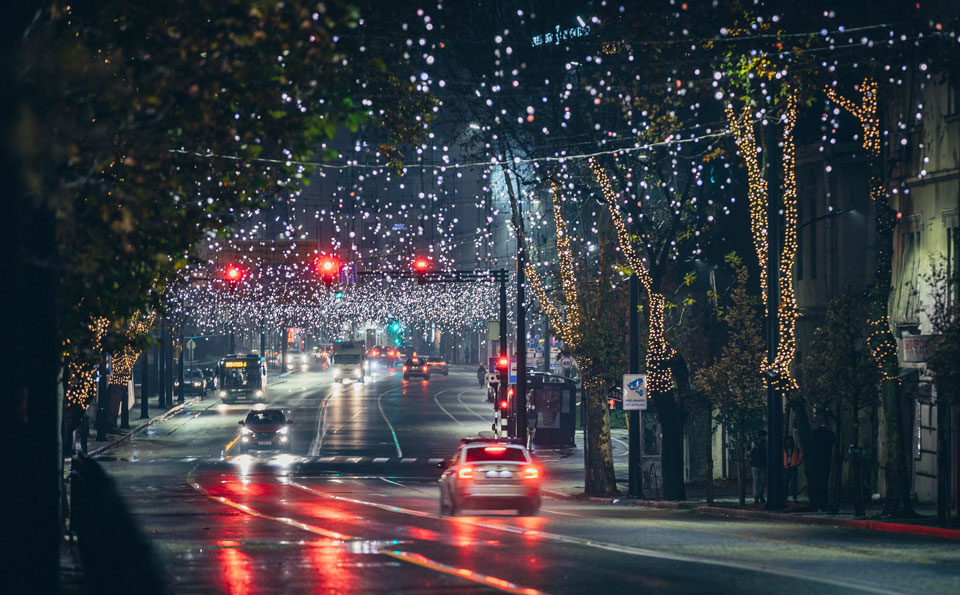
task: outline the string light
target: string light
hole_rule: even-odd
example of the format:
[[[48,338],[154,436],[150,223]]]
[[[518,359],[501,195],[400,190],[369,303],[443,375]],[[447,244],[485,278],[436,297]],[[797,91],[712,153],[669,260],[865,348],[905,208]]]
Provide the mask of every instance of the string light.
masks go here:
[[[65,342],[63,355],[67,363],[67,371],[65,391],[65,397],[69,405],[85,409],[92,400],[96,392],[95,378],[100,362],[80,357],[70,357],[69,342]],[[90,353],[99,354],[101,350],[102,341],[106,334],[110,322],[104,317],[92,318],[87,327],[91,333]]]
[[[672,371],[665,363],[674,356],[675,352],[666,341],[664,333],[664,320],[665,300],[663,295],[655,291],[652,278],[647,268],[634,249],[631,237],[625,225],[609,179],[604,170],[595,160],[589,164],[600,186],[617,232],[618,243],[631,268],[643,285],[648,297],[649,306],[648,327],[648,346],[646,353],[647,384],[651,393],[661,393],[670,391],[673,386]]]
[[[154,313],[142,318],[138,310],[131,318],[127,331],[127,344],[122,349],[111,356],[111,370],[108,383],[115,386],[126,386],[133,375],[133,369],[141,354],[142,350],[135,346],[138,339],[149,331],[155,318]]]
[[[796,320],[800,317],[795,296],[793,270],[798,246],[797,232],[798,216],[798,208],[796,174],[796,154],[794,133],[797,116],[797,98],[792,89],[787,98],[782,137],[782,156],[783,188],[782,199],[784,211],[784,240],[779,263],[779,288],[780,302],[778,306],[778,337],[777,350],[771,369],[777,373],[773,381],[775,388],[782,393],[799,388],[796,380],[792,377],[790,368],[796,355]]]
[[[745,161],[747,168],[749,215],[754,248],[758,259],[760,273],[761,295],[765,306],[767,299],[767,271],[765,266],[768,250],[768,219],[767,210],[768,192],[767,181],[761,169],[754,127],[754,121],[749,104],[745,105],[739,118],[735,115],[732,105],[728,103],[725,109],[727,121],[733,134],[741,156]]]
[[[886,193],[881,174],[881,152],[880,123],[878,115],[878,82],[871,77],[865,77],[859,86],[860,102],[855,102],[841,95],[835,88],[827,86],[825,92],[829,99],[839,105],[858,120],[863,129],[862,147],[867,151],[870,164],[870,195],[876,215],[876,268],[873,283],[870,288],[871,304],[869,311],[867,342],[882,380],[900,383],[895,339],[890,329],[888,303],[892,262],[892,236],[897,223],[896,211],[886,202]]]

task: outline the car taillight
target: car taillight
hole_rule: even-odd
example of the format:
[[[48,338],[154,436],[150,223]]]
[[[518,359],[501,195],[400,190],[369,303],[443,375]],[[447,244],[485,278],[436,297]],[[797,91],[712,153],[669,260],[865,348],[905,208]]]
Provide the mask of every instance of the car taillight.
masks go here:
[[[534,480],[539,478],[539,471],[537,467],[533,466],[529,466],[524,469],[524,479],[530,479]]]
[[[485,446],[484,451],[490,453],[501,453],[505,452],[506,448],[507,447],[498,446],[500,447],[486,447]]]
[[[472,467],[464,467],[459,470],[458,475],[459,479],[473,479],[474,476]]]
[[[428,368],[427,366],[423,366],[422,370],[423,372],[427,372]]]
[[[408,366],[404,365],[403,368],[403,372],[407,372],[408,370]]]

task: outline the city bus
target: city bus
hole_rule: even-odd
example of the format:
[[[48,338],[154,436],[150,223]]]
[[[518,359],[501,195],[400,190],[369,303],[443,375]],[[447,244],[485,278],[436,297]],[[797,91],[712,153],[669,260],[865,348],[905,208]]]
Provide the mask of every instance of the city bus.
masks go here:
[[[267,373],[266,360],[258,354],[232,354],[218,360],[217,371],[219,382],[219,388],[218,395],[224,403],[233,403],[239,400],[246,399],[258,402],[266,402],[267,394]]]

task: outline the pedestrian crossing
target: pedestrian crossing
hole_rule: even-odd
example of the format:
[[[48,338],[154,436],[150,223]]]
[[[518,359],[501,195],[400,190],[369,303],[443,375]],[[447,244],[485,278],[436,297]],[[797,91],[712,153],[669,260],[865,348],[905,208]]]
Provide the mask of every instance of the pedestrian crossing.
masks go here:
[[[119,458],[111,456],[105,457],[94,457],[104,461],[151,463],[191,463],[239,459],[243,457],[266,461],[278,457],[282,457],[290,462],[307,463],[311,464],[352,465],[374,464],[388,466],[392,464],[437,464],[444,461],[444,457],[374,457],[352,456],[306,456],[290,455],[282,453],[257,452],[259,453],[242,455],[238,454],[225,457],[199,457],[195,456],[183,457]]]

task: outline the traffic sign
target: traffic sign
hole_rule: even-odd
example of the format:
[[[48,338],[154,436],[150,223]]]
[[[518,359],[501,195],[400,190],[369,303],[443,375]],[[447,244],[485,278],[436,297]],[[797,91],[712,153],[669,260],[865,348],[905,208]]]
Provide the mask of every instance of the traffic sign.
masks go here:
[[[517,359],[512,359],[510,363],[509,374],[509,378],[508,382],[511,384],[517,384]]]
[[[625,374],[623,377],[623,410],[647,410],[647,395],[646,374]]]
[[[561,357],[560,361],[561,369],[568,370],[572,368],[573,361],[571,357],[566,356],[562,358]]]

